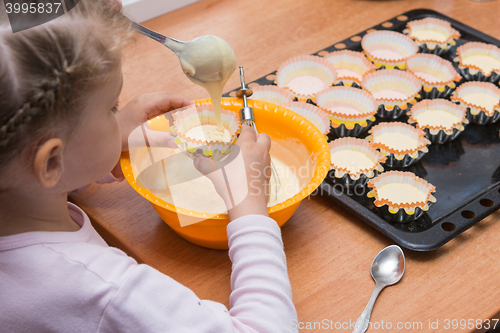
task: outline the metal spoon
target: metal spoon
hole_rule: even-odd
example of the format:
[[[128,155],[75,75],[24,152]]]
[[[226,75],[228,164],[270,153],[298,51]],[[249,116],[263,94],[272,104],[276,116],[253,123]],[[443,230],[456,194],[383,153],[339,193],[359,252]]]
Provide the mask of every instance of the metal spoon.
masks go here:
[[[369,325],[370,316],[376,299],[383,288],[397,283],[403,276],[405,268],[405,258],[402,249],[396,245],[392,245],[387,247],[380,252],[378,254],[373,261],[371,267],[371,274],[376,284],[374,290],[366,307],[356,322],[353,333],[362,333],[366,331]]]
[[[159,33],[149,29],[137,23],[131,19],[125,16],[125,18],[129,20],[131,24],[131,27],[138,32],[159,42],[164,45],[167,40],[169,40],[173,42],[174,43],[183,44],[183,42],[173,38],[166,36],[163,35]]]
[[[184,42],[158,33],[143,26],[126,17],[131,22],[131,28],[144,35],[157,41],[171,50],[178,56],[184,73],[196,84],[214,82],[225,82],[234,71],[236,67],[236,57],[233,51],[227,42],[217,36],[209,35],[201,36],[189,41]]]

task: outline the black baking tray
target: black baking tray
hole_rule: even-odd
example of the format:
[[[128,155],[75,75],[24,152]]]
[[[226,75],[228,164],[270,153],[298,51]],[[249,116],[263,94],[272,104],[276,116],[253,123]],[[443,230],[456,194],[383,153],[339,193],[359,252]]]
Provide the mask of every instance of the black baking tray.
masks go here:
[[[417,164],[401,170],[410,171],[436,186],[435,196],[437,201],[423,216],[413,222],[405,224],[389,222],[383,219],[370,200],[366,196],[366,190],[357,193],[336,187],[332,181],[331,171],[317,191],[321,194],[329,197],[383,234],[389,237],[403,247],[418,251],[428,251],[440,247],[481,220],[495,211],[500,207],[500,140],[499,136],[500,122],[489,125],[481,125],[469,124],[461,135],[455,140],[442,145],[433,144],[429,146],[429,151]],[[457,41],[457,47],[469,41],[479,41],[500,46],[500,41],[438,12],[426,9],[417,9],[406,12],[319,51],[313,55],[321,55],[341,49],[347,49],[355,51],[362,51],[360,39],[371,29],[380,30],[389,30],[401,32],[406,28],[407,22],[428,17],[436,17],[447,21],[462,34]],[[248,83],[249,86],[274,84],[274,72]],[[452,62],[456,55],[456,47],[441,57]],[[232,97],[237,89],[224,95]],[[329,138],[334,139],[333,133],[329,133]],[[397,120],[405,122],[405,117]]]

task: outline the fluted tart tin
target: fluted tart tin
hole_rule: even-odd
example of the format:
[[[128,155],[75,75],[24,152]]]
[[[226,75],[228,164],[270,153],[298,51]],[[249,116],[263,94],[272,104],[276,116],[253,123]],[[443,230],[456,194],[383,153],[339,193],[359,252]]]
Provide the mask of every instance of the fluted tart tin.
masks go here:
[[[442,144],[455,139],[461,134],[469,122],[466,116],[468,111],[465,106],[451,102],[445,99],[435,99],[433,100],[423,100],[415,104],[410,111],[409,123],[426,132],[426,137],[434,144]]]
[[[492,123],[494,123],[500,119],[500,89],[492,83],[488,82],[467,82],[460,85],[455,91],[451,97],[451,100],[459,103],[467,108],[467,116],[470,122],[482,125]]]
[[[364,187],[369,179],[384,171],[382,164],[386,158],[370,144],[367,140],[349,137],[332,140],[329,144],[331,155],[331,170],[333,170],[333,182],[350,189]]]
[[[399,122],[385,122],[376,125],[369,130],[370,134],[366,139],[372,143],[373,147],[379,150],[387,158],[384,165],[393,168],[405,168],[415,163],[423,157],[428,151],[427,147],[431,142],[425,138],[426,133],[420,129],[414,127],[405,123]]]
[[[349,50],[343,50],[339,51],[331,52],[323,58],[330,62],[335,67],[337,74],[337,79],[334,83],[334,85],[352,86],[352,87],[361,88],[362,80],[364,75],[376,70],[377,68],[373,63],[369,61],[363,53]]]
[[[369,60],[376,66],[380,68],[392,69],[396,68],[404,70],[405,68],[405,61],[410,56],[417,53],[418,47],[412,39],[401,33],[393,31],[376,31],[367,33],[362,39],[361,45],[364,52]]]
[[[420,97],[419,93],[422,88],[420,81],[412,74],[405,71],[390,69],[383,69],[368,74],[363,77],[363,87],[370,92],[379,104],[377,115],[382,118],[389,119],[396,119],[410,110],[412,105],[416,103],[416,99]]]
[[[456,86],[462,79],[461,75],[456,71],[451,62],[448,61],[438,56],[430,54],[417,54],[408,58],[406,62],[407,71],[411,73],[420,80],[422,87],[420,94],[422,98],[432,99],[439,98],[446,98],[452,93]]]
[[[222,128],[219,126],[213,106],[206,104],[200,105],[193,105],[180,109],[173,114],[174,122],[169,131],[175,136],[175,142],[179,149],[188,156],[194,159],[197,155],[202,155],[219,161],[229,154],[236,140],[241,128],[241,124],[236,113],[225,109],[221,109],[220,119]]]
[[[411,21],[407,24],[407,28],[403,32],[413,39],[419,47],[419,51],[423,53],[431,53],[440,56],[451,50],[456,44],[456,40],[461,36],[460,32],[453,28],[449,22],[437,18],[427,17],[423,19]]]
[[[290,91],[284,88],[282,88],[272,85],[263,85],[257,86],[252,88],[253,93],[250,98],[253,99],[275,104],[280,105],[284,103],[290,102],[294,100],[294,94]]]
[[[384,218],[392,222],[401,223],[408,223],[417,219],[425,213],[436,200],[432,193],[435,192],[435,187],[423,179],[410,172],[394,171],[390,171],[379,175],[368,182],[368,187],[372,189],[368,192],[367,196],[374,199],[374,205],[379,211]]]
[[[335,69],[331,63],[320,57],[311,55],[303,55],[289,59],[280,65],[277,72],[275,81],[278,87],[284,88],[290,90],[298,100],[306,102],[308,100],[315,101],[316,93],[330,86],[336,81],[337,77]]]
[[[332,131],[337,137],[352,136],[358,136],[366,132],[375,120],[375,115],[379,104],[367,90],[343,86],[336,86],[325,89],[317,94],[317,105],[328,114],[331,122]]]
[[[460,73],[467,81],[485,81],[487,82],[498,83],[500,79],[500,48],[496,45],[479,42],[469,42],[457,48],[457,56],[454,60],[457,64]]]

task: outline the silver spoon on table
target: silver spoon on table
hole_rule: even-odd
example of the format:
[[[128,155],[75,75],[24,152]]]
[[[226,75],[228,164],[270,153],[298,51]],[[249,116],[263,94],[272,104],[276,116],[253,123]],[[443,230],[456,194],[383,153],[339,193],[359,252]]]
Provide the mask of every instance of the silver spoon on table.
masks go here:
[[[382,289],[386,287],[397,283],[403,276],[405,268],[405,259],[404,254],[400,247],[396,245],[391,245],[382,250],[374,259],[371,266],[371,274],[376,284],[374,290],[366,307],[356,322],[353,333],[362,333],[366,331],[368,327],[371,314],[375,301]]]

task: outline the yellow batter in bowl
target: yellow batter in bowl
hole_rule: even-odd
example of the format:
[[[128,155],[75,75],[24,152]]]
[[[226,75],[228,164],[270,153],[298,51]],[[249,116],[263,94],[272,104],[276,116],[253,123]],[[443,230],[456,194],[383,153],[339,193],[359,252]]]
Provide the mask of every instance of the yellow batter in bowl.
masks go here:
[[[260,132],[268,134],[272,138],[271,156],[282,162],[291,169],[296,171],[299,187],[294,195],[287,199],[283,198],[268,208],[270,216],[281,226],[289,219],[298,207],[301,201],[314,191],[324,179],[330,167],[330,151],[324,135],[311,123],[301,116],[287,109],[274,104],[249,99],[249,106],[253,108],[255,113],[256,125]],[[131,153],[123,153],[121,159],[121,165],[128,183],[142,196],[149,201],[160,216],[178,235],[195,244],[214,249],[228,249],[226,227],[229,222],[227,214],[214,214],[177,207],[156,195],[150,190],[138,185],[134,176],[136,165],[132,165],[130,157]],[[243,107],[243,100],[235,98],[223,98],[221,106],[225,109],[237,112]],[[161,130],[168,131],[169,126],[165,122],[165,118],[160,117],[157,121],[153,120],[148,124],[152,130]],[[211,103],[210,99],[194,101],[198,104]]]

